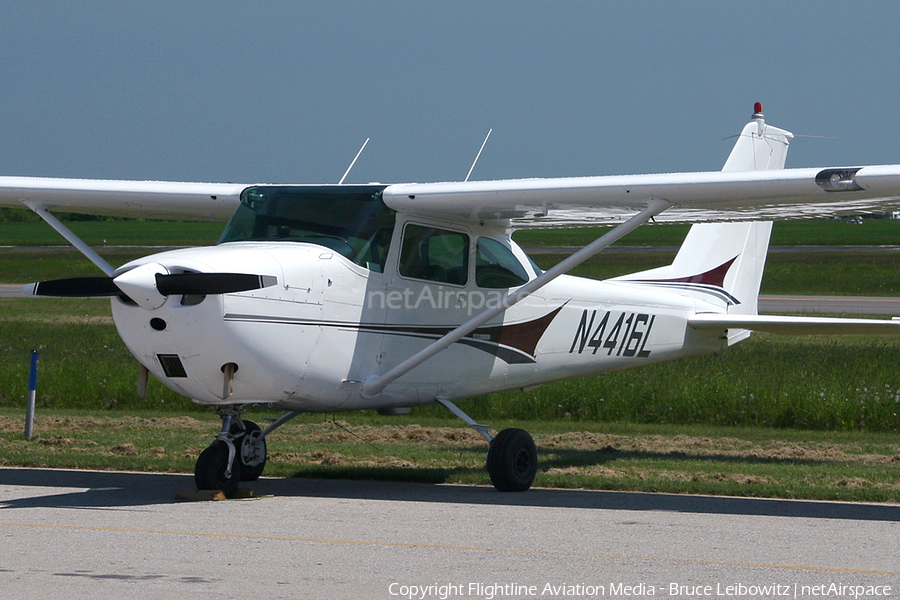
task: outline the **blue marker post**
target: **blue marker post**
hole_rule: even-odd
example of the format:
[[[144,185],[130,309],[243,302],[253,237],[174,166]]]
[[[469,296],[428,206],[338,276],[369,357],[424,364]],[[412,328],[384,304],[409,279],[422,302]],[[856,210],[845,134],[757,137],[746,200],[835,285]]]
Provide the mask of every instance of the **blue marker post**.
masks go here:
[[[33,350],[31,354],[29,382],[29,388],[27,397],[26,408],[25,440],[30,440],[33,435],[34,416],[37,380],[38,351]]]

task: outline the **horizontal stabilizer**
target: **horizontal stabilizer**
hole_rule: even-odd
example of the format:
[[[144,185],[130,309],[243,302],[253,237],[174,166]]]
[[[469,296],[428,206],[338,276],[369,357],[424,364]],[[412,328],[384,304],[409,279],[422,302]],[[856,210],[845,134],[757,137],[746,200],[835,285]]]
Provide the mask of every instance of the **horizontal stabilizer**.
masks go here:
[[[747,315],[697,314],[688,320],[689,327],[700,330],[715,330],[742,329],[784,335],[828,335],[875,334],[900,334],[900,318],[889,320],[844,318]]]

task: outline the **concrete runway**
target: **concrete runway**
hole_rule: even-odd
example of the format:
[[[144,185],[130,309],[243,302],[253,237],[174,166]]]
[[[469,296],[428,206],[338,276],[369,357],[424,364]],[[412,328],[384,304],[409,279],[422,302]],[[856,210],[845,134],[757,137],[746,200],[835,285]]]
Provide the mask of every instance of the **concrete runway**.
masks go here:
[[[900,316],[900,298],[894,297],[862,297],[840,296],[801,296],[797,295],[789,296],[764,295],[759,297],[758,306],[760,312],[771,313],[822,313]]]
[[[184,475],[95,472],[0,468],[0,595],[4,598],[156,598],[314,598],[318,599],[465,598],[715,597],[719,598],[828,597],[881,597],[900,597],[900,506],[544,489],[504,495],[486,487],[292,479],[262,479],[251,486],[261,498],[218,502],[175,502],[177,491],[192,488],[192,478]]]

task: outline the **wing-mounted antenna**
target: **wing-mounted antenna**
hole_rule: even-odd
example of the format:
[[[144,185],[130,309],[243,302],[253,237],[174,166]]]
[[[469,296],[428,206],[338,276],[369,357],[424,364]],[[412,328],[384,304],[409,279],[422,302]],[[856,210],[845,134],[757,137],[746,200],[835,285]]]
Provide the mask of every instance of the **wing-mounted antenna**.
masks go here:
[[[488,132],[470,168],[464,181],[468,181],[472,173],[492,132],[492,127]]]
[[[367,138],[361,147],[343,175],[338,184],[343,184],[350,171],[368,143],[371,138]]]

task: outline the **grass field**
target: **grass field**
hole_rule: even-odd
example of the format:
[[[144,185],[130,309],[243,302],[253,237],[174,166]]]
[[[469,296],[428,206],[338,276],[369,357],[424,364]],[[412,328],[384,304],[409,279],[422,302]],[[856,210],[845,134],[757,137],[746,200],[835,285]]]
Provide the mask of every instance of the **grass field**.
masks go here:
[[[900,340],[874,337],[792,338],[757,335],[724,353],[550,385],[530,392],[510,392],[462,402],[463,409],[494,427],[517,426],[532,430],[541,450],[542,467],[536,485],[899,502],[900,434]],[[136,397],[137,368],[114,331],[107,300],[71,299],[0,300],[0,464],[191,472],[197,453],[208,444],[219,424],[215,416],[153,381],[147,399]],[[391,421],[369,413],[340,415],[302,417],[271,437],[272,460],[266,474],[326,477],[355,477],[486,483],[483,441],[439,407],[428,407]],[[894,253],[790,253],[771,253],[762,293],[900,295],[900,281]],[[176,246],[215,243],[221,224],[164,224],[129,221],[76,223],[81,232],[115,266],[149,252],[141,248],[102,248],[123,243]],[[77,275],[97,275],[96,268],[71,249],[0,250],[0,282],[23,282]],[[788,230],[776,225],[774,244],[808,244],[810,239],[844,240],[845,236],[866,244],[896,244],[900,222],[881,220],[855,225],[837,221],[802,223]],[[575,274],[601,278],[665,264],[672,258],[669,252],[629,253],[610,251],[581,266]],[[36,440],[22,440],[22,415],[30,349],[41,351]],[[0,223],[0,245],[59,243],[55,233],[35,234],[44,224]],[[661,245],[677,245],[687,229],[663,225],[645,229]],[[553,233],[536,245],[572,245],[597,232]],[[559,259],[558,255],[539,253],[534,257],[545,268]],[[629,245],[650,243],[629,238]]]
[[[144,220],[120,220],[118,221],[80,221],[68,222],[67,226],[84,241],[93,247],[132,245],[163,246],[190,246],[211,245],[216,243],[225,227],[223,222],[180,222]],[[40,221],[36,222],[0,222],[0,246],[66,246],[67,242],[48,225]]]
[[[770,243],[774,246],[819,245],[900,245],[900,220],[882,219],[865,219],[860,223],[842,219],[791,221],[775,222]],[[517,231],[513,237],[521,246],[583,246],[605,233],[608,228],[580,228],[576,229],[528,229]],[[617,245],[632,246],[679,246],[687,232],[690,225],[652,225],[639,228],[621,240]]]
[[[886,432],[900,432],[900,373],[894,367],[900,360],[900,340],[864,336],[835,339],[793,338],[759,335],[725,352],[552,384],[529,392],[508,392],[462,402],[463,408],[481,420],[511,419],[529,421],[543,418],[580,423],[614,421],[642,423],[698,424]],[[0,341],[0,406],[20,406],[26,394],[30,350],[40,351],[40,381],[38,403],[40,409],[147,410],[162,413],[191,413],[204,410],[152,380],[147,398],[137,397],[137,366],[124,347],[108,317],[92,315],[93,306],[73,319],[61,310],[50,323],[22,313],[2,319],[4,334]],[[445,415],[444,408],[417,408],[417,414],[438,418]]]
[[[900,296],[900,254],[889,252],[786,252],[769,254],[761,289],[761,294],[840,295],[863,296]],[[675,252],[617,252],[612,249],[588,260],[571,271],[573,275],[602,279],[669,264],[674,256]],[[566,255],[555,253],[532,253],[532,257],[540,267],[546,269],[560,261]]]

